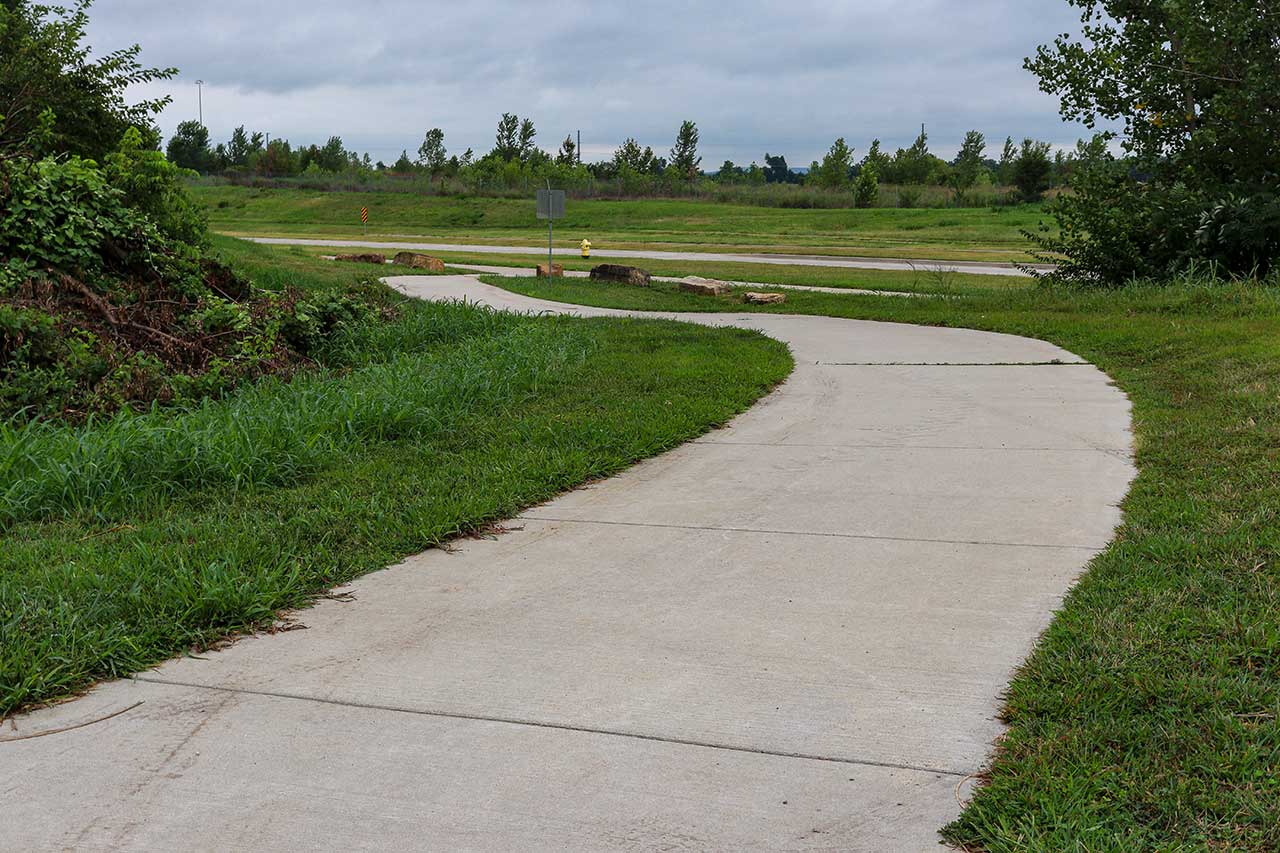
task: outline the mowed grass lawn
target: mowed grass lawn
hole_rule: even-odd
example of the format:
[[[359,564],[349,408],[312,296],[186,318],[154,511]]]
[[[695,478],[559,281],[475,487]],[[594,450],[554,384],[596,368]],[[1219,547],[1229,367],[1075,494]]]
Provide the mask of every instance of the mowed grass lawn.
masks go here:
[[[575,246],[585,237],[601,248],[651,248],[702,251],[736,251],[993,261],[1030,261],[1023,230],[1035,230],[1045,216],[1040,206],[969,209],[868,209],[798,210],[686,200],[652,199],[635,201],[569,200],[566,218],[555,223],[558,246]],[[546,245],[546,227],[536,219],[532,191],[528,200],[453,197],[389,192],[333,192],[243,187],[197,183],[191,192],[208,210],[212,226],[225,233],[247,236],[292,236],[358,239],[364,234],[358,214],[363,206],[370,209],[369,238],[414,236],[475,244]]]
[[[123,415],[82,425],[0,422],[0,716],[83,688],[97,679],[125,675],[232,634],[271,625],[280,609],[300,606],[337,584],[502,518],[592,478],[604,476],[696,436],[746,408],[788,374],[793,364],[785,346],[755,333],[665,322],[539,318],[494,312],[473,306],[410,301],[386,289],[383,297],[400,312],[394,321],[363,324],[339,335],[321,359],[329,366],[297,376],[289,383],[268,380],[194,409]],[[305,255],[222,240],[223,256],[264,286],[345,287],[370,270],[325,262]]]
[[[1164,287],[1136,286],[1114,293],[1084,293],[1041,288],[973,293],[951,299],[912,299],[788,292],[786,304],[759,310],[965,327],[1018,334],[1052,341],[1098,364],[1131,397],[1140,474],[1124,504],[1125,521],[1112,545],[1094,560],[1008,691],[1004,716],[1010,727],[976,796],[945,837],[969,849],[997,851],[1280,850],[1280,286],[1183,282]],[[613,308],[746,311],[737,295],[715,299],[680,293],[671,285],[637,288],[582,281],[489,278],[485,281],[530,296]]]

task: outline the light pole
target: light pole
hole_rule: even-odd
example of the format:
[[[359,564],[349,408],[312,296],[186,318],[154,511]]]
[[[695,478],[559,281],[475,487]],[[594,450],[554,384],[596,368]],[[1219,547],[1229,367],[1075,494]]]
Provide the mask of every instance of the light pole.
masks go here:
[[[199,122],[203,128],[202,92],[202,88],[204,84],[204,80],[195,81],[198,88],[198,96]]]

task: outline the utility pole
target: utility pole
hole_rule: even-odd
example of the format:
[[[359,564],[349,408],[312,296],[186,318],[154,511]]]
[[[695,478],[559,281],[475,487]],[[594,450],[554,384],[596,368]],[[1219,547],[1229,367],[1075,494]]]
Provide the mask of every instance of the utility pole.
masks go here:
[[[203,120],[202,97],[202,88],[204,84],[204,80],[195,81],[198,88],[198,98],[199,122],[202,127],[204,126]]]
[[[581,165],[582,161],[581,152],[581,132],[579,129],[577,132],[577,147],[576,149],[578,165]]]

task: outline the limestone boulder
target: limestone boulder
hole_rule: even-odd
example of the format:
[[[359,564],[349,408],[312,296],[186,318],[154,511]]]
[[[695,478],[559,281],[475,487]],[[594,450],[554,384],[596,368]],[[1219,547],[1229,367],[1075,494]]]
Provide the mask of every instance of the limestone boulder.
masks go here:
[[[777,293],[747,292],[744,295],[744,302],[751,304],[764,305],[785,303],[786,299],[785,294]]]
[[[651,275],[643,269],[623,265],[609,264],[602,264],[593,268],[590,273],[590,280],[620,283],[635,286],[649,286],[651,282]]]
[[[399,252],[394,259],[395,264],[412,268],[425,270],[435,273],[442,273],[446,270],[444,263],[441,259],[422,254],[410,252]]]
[[[729,292],[732,287],[725,282],[692,276],[684,278],[679,284],[679,290],[686,292],[693,293],[698,295],[715,296],[723,295]]]
[[[563,277],[564,273],[564,268],[562,264],[552,264],[550,268],[550,272],[548,272],[548,265],[545,263],[539,263],[536,268],[536,275],[543,278],[548,277]]]
[[[369,253],[361,254],[343,254],[335,256],[335,261],[343,262],[360,263],[383,265],[386,263],[386,258],[383,254]]]

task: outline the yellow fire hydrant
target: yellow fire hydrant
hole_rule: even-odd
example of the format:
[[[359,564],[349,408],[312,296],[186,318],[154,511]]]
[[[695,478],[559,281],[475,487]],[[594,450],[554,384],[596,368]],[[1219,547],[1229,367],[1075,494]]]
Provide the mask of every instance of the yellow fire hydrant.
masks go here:
[[[582,258],[589,258],[590,256],[591,242],[584,238],[581,243],[581,254]]]

